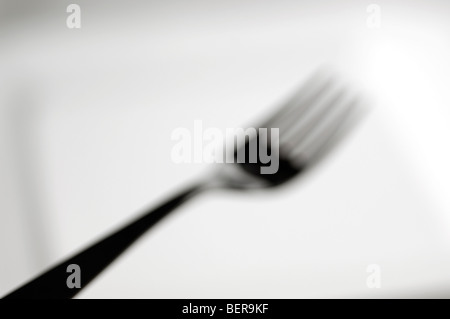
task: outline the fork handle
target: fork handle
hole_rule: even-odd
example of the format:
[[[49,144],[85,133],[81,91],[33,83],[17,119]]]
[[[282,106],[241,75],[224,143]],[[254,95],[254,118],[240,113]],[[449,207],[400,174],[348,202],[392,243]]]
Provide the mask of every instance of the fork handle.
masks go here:
[[[121,254],[142,235],[164,217],[202,189],[201,185],[196,185],[178,194],[156,208],[144,214],[143,216],[119,229],[110,235],[57,265],[4,297],[4,299],[68,299],[73,297],[78,293],[103,270]],[[68,278],[71,274],[67,268],[72,264],[80,266],[81,288],[69,288],[67,282]]]

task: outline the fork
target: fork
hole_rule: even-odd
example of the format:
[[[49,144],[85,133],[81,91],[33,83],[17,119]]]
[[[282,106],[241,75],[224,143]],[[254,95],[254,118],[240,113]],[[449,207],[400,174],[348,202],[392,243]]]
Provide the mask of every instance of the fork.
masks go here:
[[[255,163],[248,162],[220,164],[214,172],[161,204],[115,232],[50,269],[4,297],[5,298],[46,299],[61,299],[72,298],[80,291],[142,235],[154,225],[180,205],[196,195],[212,189],[226,189],[245,190],[268,189],[282,185],[291,180],[296,176],[302,175],[321,160],[344,135],[356,118],[359,103],[359,99],[329,76],[318,72],[299,90],[260,125],[259,128],[279,128],[278,152],[279,162],[278,170],[273,174],[261,174],[260,169],[264,164],[259,160]],[[68,265],[77,264],[81,270],[81,288],[69,288],[66,282],[68,275]],[[240,149],[249,147],[249,141],[245,141],[243,145],[236,145],[232,155],[235,159]],[[275,145],[268,144],[269,151],[275,151]],[[259,133],[256,138],[261,138]]]

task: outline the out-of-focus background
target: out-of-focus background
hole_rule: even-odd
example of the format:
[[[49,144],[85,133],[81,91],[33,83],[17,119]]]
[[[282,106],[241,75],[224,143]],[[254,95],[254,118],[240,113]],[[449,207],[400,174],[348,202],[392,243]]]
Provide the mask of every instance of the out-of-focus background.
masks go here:
[[[272,193],[213,193],[192,201],[155,227],[80,294],[79,298],[290,298],[319,297],[450,297],[450,155],[449,148],[450,124],[449,1],[431,1],[261,1],[251,0],[203,1],[59,1],[4,0],[0,2],[0,296],[8,292],[69,255],[121,225],[209,169],[206,164],[175,164],[171,159],[171,134],[176,127],[193,128],[194,120],[202,119],[204,127],[230,128],[246,124],[278,104],[318,68],[329,64],[356,92],[363,92],[372,110],[333,154],[310,175]],[[67,28],[68,6],[73,3],[81,7],[81,28]],[[381,288],[370,288],[367,283],[373,263],[380,269]]]

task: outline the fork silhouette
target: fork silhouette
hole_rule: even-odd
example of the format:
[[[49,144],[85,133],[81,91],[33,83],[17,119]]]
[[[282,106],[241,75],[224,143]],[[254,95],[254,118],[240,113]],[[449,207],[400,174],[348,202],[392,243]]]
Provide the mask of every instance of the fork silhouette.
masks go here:
[[[260,168],[265,165],[260,161],[217,165],[218,169],[211,175],[171,198],[156,208],[152,209],[141,217],[87,248],[50,269],[3,298],[50,299],[59,299],[72,298],[143,234],[164,217],[187,200],[203,192],[213,189],[227,189],[250,190],[276,187],[307,171],[324,157],[348,129],[355,118],[356,111],[359,104],[357,97],[353,97],[348,91],[327,75],[316,74],[296,93],[257,128],[279,128],[278,146],[267,144],[270,151],[278,150],[279,169],[273,174],[261,174]],[[66,282],[68,276],[67,267],[72,264],[78,265],[82,271],[80,288],[69,288]],[[231,155],[236,158],[243,147],[249,151],[249,140],[236,147]],[[259,133],[256,138],[261,138]]]

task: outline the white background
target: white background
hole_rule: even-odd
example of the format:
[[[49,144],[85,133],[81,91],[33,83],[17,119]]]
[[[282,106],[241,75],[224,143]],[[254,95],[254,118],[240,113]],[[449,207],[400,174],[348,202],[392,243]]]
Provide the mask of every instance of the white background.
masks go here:
[[[0,295],[8,292],[56,262],[101,237],[208,171],[207,165],[172,163],[170,156],[172,131],[179,126],[193,129],[194,120],[201,119],[205,127],[225,128],[246,125],[275,107],[321,65],[331,65],[349,86],[369,98],[372,109],[356,129],[315,172],[278,190],[252,194],[217,192],[195,199],[155,227],[78,296],[85,298],[250,298],[450,296],[450,202],[447,193],[450,177],[448,144],[450,115],[448,85],[450,72],[447,15],[450,5],[443,1],[377,1],[381,9],[381,28],[371,29],[366,25],[368,1],[288,1],[266,2],[250,1],[169,1],[165,2],[123,1],[80,1],[82,29],[67,29],[67,1],[0,1],[0,85],[1,132],[0,137]],[[369,289],[366,284],[368,264],[381,266],[381,289]]]

